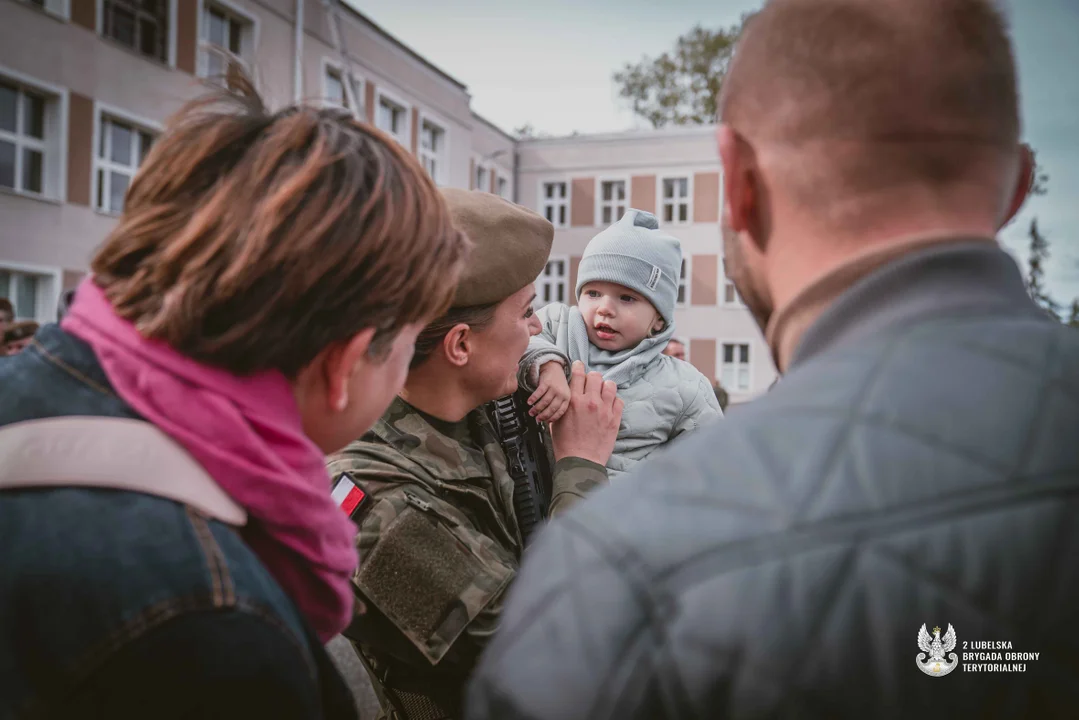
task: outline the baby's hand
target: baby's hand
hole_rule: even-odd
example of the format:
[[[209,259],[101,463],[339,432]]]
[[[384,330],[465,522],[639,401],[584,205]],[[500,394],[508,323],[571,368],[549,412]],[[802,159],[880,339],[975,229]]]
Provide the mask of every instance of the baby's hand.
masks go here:
[[[565,371],[561,364],[555,361],[550,361],[541,366],[539,382],[537,389],[527,401],[531,407],[529,414],[541,422],[552,422],[561,418],[569,407],[570,391],[565,375]]]

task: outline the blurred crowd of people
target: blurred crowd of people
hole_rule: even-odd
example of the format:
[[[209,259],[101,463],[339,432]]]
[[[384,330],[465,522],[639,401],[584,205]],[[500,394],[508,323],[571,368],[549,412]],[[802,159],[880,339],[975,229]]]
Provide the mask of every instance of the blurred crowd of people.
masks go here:
[[[15,355],[28,345],[39,328],[39,323],[32,321],[15,321],[15,308],[7,298],[0,298],[0,356]]]

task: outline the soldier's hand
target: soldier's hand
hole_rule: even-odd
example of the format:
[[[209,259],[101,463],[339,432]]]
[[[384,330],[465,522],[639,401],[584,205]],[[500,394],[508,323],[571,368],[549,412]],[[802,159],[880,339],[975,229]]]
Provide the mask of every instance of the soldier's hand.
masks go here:
[[[556,460],[568,457],[579,457],[605,466],[613,450],[624,406],[623,401],[617,397],[617,386],[612,381],[604,381],[599,373],[585,373],[583,364],[579,361],[573,363],[569,385],[570,389],[569,405],[564,415],[551,425],[553,448]]]
[[[529,414],[542,422],[552,422],[562,417],[569,405],[570,395],[570,388],[562,365],[555,361],[549,361],[540,368],[540,378],[536,392],[528,399],[528,403],[531,407]]]

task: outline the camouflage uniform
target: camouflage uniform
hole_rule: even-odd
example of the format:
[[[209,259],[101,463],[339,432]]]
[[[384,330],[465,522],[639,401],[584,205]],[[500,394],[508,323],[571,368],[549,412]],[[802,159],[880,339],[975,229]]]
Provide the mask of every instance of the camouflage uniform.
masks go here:
[[[436,423],[397,398],[371,431],[329,459],[329,470],[334,479],[347,472],[367,496],[353,514],[361,563],[354,580],[360,602],[355,622],[346,634],[354,640],[375,681],[387,718],[390,707],[405,705],[409,717],[460,717],[464,685],[479,655],[498,626],[505,593],[517,570],[522,550],[521,535],[512,508],[513,483],[494,430],[481,408],[459,423]],[[608,479],[603,466],[578,458],[558,460],[554,469],[551,515],[558,514]]]

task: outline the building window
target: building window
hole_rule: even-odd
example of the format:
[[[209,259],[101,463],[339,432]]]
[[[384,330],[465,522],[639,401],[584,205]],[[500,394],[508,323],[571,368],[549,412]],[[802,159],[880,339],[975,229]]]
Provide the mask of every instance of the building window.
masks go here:
[[[386,97],[380,97],[376,115],[376,126],[394,137],[404,145],[407,140],[407,109],[402,105],[393,101]]]
[[[473,181],[475,189],[486,192],[490,189],[488,178],[488,169],[481,165],[477,164],[475,168]]]
[[[445,164],[446,134],[444,129],[427,119],[423,119],[421,124],[419,149],[421,162],[431,178],[437,182],[444,182],[443,171]]]
[[[153,134],[124,121],[103,115],[101,122],[100,134],[96,166],[96,206],[98,210],[114,214],[122,212],[126,192],[139,167],[149,151],[153,141]]]
[[[0,187],[22,192],[40,195],[54,195],[56,192],[48,192],[51,155],[57,154],[55,148],[50,148],[50,140],[55,141],[56,132],[48,133],[53,124],[47,116],[52,101],[44,95],[0,78]]]
[[[567,283],[569,262],[568,258],[555,256],[550,258],[538,279],[536,291],[537,295],[537,306],[541,307],[553,302],[565,303],[568,295],[568,288]]]
[[[677,304],[681,306],[685,304],[689,294],[689,271],[687,265],[687,260],[683,258],[680,269],[680,274],[678,284]]]
[[[169,6],[168,0],[102,0],[102,31],[105,36],[146,56],[164,62],[168,62],[168,28]]]
[[[689,180],[685,177],[679,178],[663,178],[662,183],[662,221],[666,223],[687,223],[689,219]]]
[[[602,225],[609,225],[620,220],[626,209],[626,181],[618,180],[616,181],[602,181],[601,186],[600,217]]]
[[[567,223],[567,182],[551,182],[542,184],[542,212],[548,221],[558,228],[564,228]]]
[[[200,59],[200,73],[203,77],[219,80],[225,76],[230,58],[247,65],[253,50],[253,24],[251,20],[243,17],[230,10],[214,4],[208,4],[204,8],[201,26]]]
[[[509,194],[509,183],[505,177],[500,176],[497,180],[497,194],[501,197],[508,200],[510,199]]]
[[[735,391],[750,391],[750,381],[749,344],[743,343],[723,343],[722,350],[721,382],[724,388]]]
[[[327,102],[333,105],[348,108],[348,100],[343,79],[340,71],[335,68],[327,66],[325,69],[324,84],[325,90],[324,95]]]
[[[59,293],[54,289],[55,281],[53,276],[0,267],[0,296],[8,299],[14,306],[16,321],[35,320],[40,322],[49,321],[53,312],[49,305],[54,305],[55,300],[53,296]]]
[[[346,79],[349,78],[349,73],[342,69],[340,65],[332,64],[329,60],[323,59],[323,99],[324,105],[343,108],[351,111],[354,117],[359,118],[363,117],[363,85],[362,80],[353,74],[351,100],[346,89]]]
[[[728,279],[724,283],[724,304],[729,305],[743,306],[744,304],[741,299],[733,282]]]

